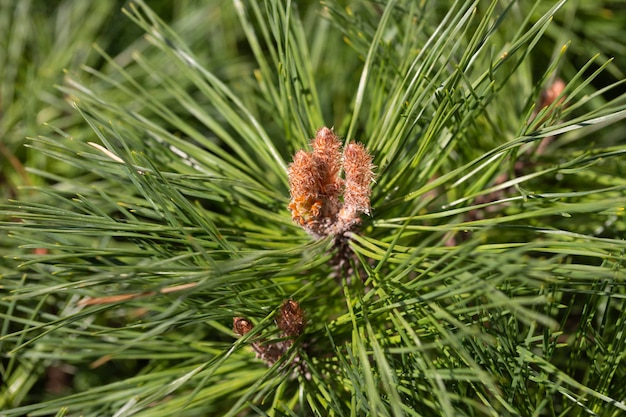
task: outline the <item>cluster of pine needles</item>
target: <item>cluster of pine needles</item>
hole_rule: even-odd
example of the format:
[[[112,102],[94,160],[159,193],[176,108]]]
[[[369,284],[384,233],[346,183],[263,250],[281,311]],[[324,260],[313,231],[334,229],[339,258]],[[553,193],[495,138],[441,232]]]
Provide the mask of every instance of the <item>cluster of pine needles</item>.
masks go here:
[[[0,248],[0,411],[0,416],[406,416],[618,416],[626,414],[626,297],[625,250],[626,164],[625,18],[620,5],[609,1],[336,1],[128,2],[120,12],[117,1],[56,2],[38,10],[35,2],[1,2],[2,87],[0,104],[1,162]]]

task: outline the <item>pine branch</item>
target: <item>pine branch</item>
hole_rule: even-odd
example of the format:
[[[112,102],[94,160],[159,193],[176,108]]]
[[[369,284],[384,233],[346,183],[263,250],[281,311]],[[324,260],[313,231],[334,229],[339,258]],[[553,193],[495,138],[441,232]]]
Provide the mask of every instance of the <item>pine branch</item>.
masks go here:
[[[46,167],[31,163],[30,174],[39,178],[20,201],[2,204],[0,223],[14,254],[0,282],[2,415],[334,415],[619,415],[624,412],[625,277],[623,272],[625,188],[622,172],[626,109],[619,66],[605,57],[621,48],[612,43],[606,47],[576,17],[595,15],[585,2],[417,2],[300,4],[272,1],[182,7],[170,21],[140,0],[125,7],[126,24],[141,29],[146,37],[122,50],[96,46],[102,65],[69,71],[59,91],[73,104],[80,128],[59,127],[30,141],[30,149],[51,163]],[[54,372],[68,377],[57,395],[41,391]],[[613,40],[622,29],[615,23],[614,32],[601,32]],[[582,48],[585,61],[571,53]]]

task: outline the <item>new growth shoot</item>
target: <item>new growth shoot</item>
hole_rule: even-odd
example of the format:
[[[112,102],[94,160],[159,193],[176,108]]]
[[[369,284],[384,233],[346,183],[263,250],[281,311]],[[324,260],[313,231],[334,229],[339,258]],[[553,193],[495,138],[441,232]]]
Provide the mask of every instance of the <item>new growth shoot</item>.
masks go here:
[[[360,222],[360,213],[370,214],[370,206],[371,184],[374,179],[372,157],[361,143],[349,143],[341,154],[341,142],[331,129],[324,127],[317,131],[316,137],[311,141],[312,152],[300,150],[295,154],[288,170],[291,199],[288,207],[292,214],[292,219],[317,239],[330,235],[340,235],[350,230]],[[342,169],[345,179],[340,176]]]

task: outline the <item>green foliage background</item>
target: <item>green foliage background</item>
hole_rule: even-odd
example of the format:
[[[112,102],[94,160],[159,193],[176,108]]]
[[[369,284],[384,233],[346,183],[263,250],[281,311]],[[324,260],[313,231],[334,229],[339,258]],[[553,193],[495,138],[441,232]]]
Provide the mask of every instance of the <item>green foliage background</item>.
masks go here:
[[[334,2],[244,1],[126,3],[106,2],[4,2],[0,19],[3,56],[1,113],[3,194],[1,246],[5,252],[0,276],[0,415],[206,416],[211,415],[620,416],[626,412],[624,231],[625,183],[624,6],[621,1],[444,1]],[[331,262],[337,248],[331,239],[315,241],[290,220],[287,168],[294,151],[304,148],[320,126],[331,126],[347,141],[362,141],[374,156],[377,177],[372,196],[372,214],[351,237],[351,273],[338,275]],[[279,337],[273,318],[286,298],[300,302],[309,323],[290,351],[271,368],[256,358],[249,345],[252,340],[271,341]],[[565,91],[547,108],[539,106],[541,93],[559,77],[565,81]],[[230,328],[237,315],[253,321],[255,329],[240,339]]]

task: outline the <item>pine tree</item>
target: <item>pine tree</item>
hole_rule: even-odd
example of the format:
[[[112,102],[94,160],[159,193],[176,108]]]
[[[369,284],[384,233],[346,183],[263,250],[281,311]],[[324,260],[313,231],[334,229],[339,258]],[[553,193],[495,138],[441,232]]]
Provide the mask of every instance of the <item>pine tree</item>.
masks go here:
[[[592,24],[619,10],[593,2],[417,1],[300,3],[278,0],[190,5],[168,23],[141,0],[125,5],[126,24],[138,26],[146,36],[116,54],[95,45],[103,61],[68,73],[59,90],[83,119],[83,129],[63,129],[32,138],[29,146],[49,161],[49,168],[34,170],[40,184],[2,207],[2,223],[16,263],[1,276],[2,296],[0,415],[225,416],[260,415],[371,416],[618,416],[626,413],[624,243],[626,187],[622,173],[626,110],[621,68],[605,55],[619,52],[623,17],[596,33]],[[53,371],[74,377],[54,396],[41,389]]]

